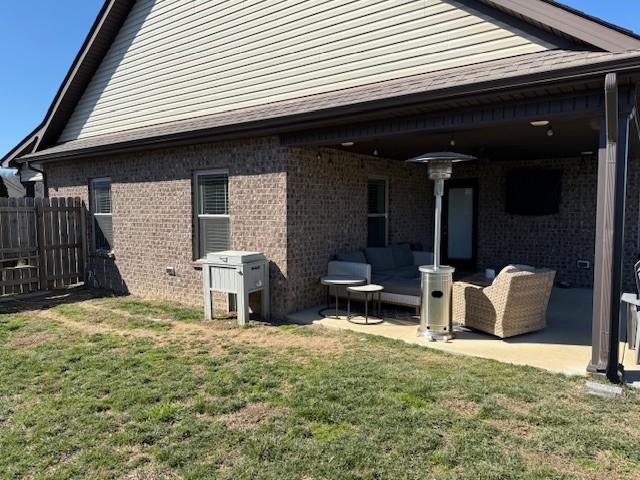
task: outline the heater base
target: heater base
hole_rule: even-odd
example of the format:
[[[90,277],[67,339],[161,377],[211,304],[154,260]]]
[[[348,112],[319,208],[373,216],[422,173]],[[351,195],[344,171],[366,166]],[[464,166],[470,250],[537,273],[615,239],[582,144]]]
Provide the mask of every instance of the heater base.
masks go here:
[[[452,340],[454,337],[453,333],[449,332],[435,332],[427,330],[422,327],[418,327],[417,336],[428,340],[434,342],[438,341],[442,341],[446,342]]]

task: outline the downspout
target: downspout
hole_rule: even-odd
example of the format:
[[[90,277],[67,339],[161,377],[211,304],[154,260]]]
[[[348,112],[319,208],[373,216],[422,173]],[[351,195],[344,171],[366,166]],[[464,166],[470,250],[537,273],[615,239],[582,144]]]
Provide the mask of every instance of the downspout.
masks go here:
[[[24,165],[28,169],[32,170],[38,173],[42,174],[44,190],[44,193],[45,197],[48,197],[48,188],[47,179],[46,175],[44,171],[36,168],[27,161],[22,164],[21,165],[20,170]]]

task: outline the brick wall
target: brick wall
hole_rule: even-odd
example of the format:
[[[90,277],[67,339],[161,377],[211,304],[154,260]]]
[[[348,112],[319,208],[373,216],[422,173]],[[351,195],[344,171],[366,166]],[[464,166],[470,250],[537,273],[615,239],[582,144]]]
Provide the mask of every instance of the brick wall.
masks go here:
[[[231,248],[264,251],[271,261],[272,311],[280,317],[286,312],[287,270],[286,225],[286,157],[275,138],[265,138],[129,154],[52,164],[46,168],[50,196],[78,196],[88,201],[88,182],[90,178],[109,176],[112,181],[114,246],[115,261],[92,257],[97,279],[113,287],[145,297],[201,305],[201,273],[193,262],[192,233],[192,177],[195,170],[229,169]],[[176,267],[177,276],[169,276],[165,271],[167,266]]]
[[[479,183],[478,268],[501,268],[510,263],[525,263],[557,269],[559,281],[566,281],[577,287],[592,287],[593,281],[597,179],[597,163],[595,157],[529,161],[496,161],[454,166],[454,178],[477,178]],[[337,250],[363,248],[366,244],[366,182],[369,175],[387,175],[390,181],[390,242],[420,242],[428,250],[433,249],[433,191],[426,167],[330,150],[300,148],[291,150],[288,169],[288,197],[290,304],[299,309],[324,301],[324,292],[318,285],[318,277],[325,273],[327,261]],[[506,214],[506,174],[514,167],[537,167],[560,168],[563,172],[562,201],[559,214],[539,217],[525,217]],[[629,173],[625,258],[625,288],[632,288],[631,262],[637,254],[640,168],[640,162],[633,160]],[[591,266],[588,270],[578,269],[577,260],[588,260]]]
[[[454,166],[454,178],[479,178],[478,269],[491,268],[499,269],[510,263],[523,263],[556,269],[558,281],[566,281],[577,287],[592,287],[597,199],[597,159],[593,157],[529,161],[494,161]],[[511,169],[521,167],[542,167],[562,170],[562,197],[559,214],[536,217],[519,216],[506,213],[506,176]],[[634,160],[630,164],[627,200],[627,217],[625,245],[625,286],[630,287],[632,258],[637,254],[638,230],[638,188],[639,162]],[[586,270],[577,267],[578,260],[588,260],[592,267]]]
[[[326,274],[328,261],[339,250],[366,248],[367,236],[367,181],[370,176],[386,176],[389,180],[389,239],[391,243],[404,242],[421,243],[426,248],[431,249],[433,192],[424,166],[360,155],[330,149],[294,148],[289,152],[287,197],[288,201],[289,277],[290,281],[289,298],[291,308],[300,309],[318,304],[323,301],[325,293],[319,282],[319,278]]]
[[[104,286],[151,298],[201,305],[201,275],[192,258],[192,177],[194,170],[229,169],[231,248],[264,251],[271,261],[272,311],[278,316],[323,302],[324,293],[317,280],[325,273],[328,260],[340,249],[365,248],[367,235],[367,179],[372,175],[389,178],[390,242],[421,243],[427,251],[432,249],[433,191],[424,166],[327,149],[281,147],[274,137],[136,153],[47,165],[47,176],[50,196],[79,196],[87,201],[89,178],[108,176],[112,179],[115,260],[91,257],[97,280]],[[593,270],[578,270],[577,259],[593,261],[597,176],[595,159],[492,162],[454,166],[454,178],[479,178],[479,268],[497,268],[517,261],[557,269],[559,278],[578,286],[592,286]],[[563,196],[560,214],[546,217],[519,217],[505,213],[505,177],[509,169],[519,166],[553,166],[563,169]],[[638,250],[639,162],[634,160],[629,175],[625,279],[631,278],[630,265]],[[166,274],[166,266],[176,267],[177,277]]]

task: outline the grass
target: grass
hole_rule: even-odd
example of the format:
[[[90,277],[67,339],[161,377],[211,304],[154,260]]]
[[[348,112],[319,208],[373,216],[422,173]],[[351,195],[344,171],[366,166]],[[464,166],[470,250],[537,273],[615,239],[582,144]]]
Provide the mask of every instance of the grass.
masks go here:
[[[638,393],[630,390],[614,401],[585,395],[583,380],[485,360],[452,356],[375,337],[323,331],[304,327],[255,325],[239,330],[229,322],[200,322],[200,311],[124,298],[91,298],[47,309],[0,315],[0,478],[175,479],[561,479],[640,478],[640,411]]]

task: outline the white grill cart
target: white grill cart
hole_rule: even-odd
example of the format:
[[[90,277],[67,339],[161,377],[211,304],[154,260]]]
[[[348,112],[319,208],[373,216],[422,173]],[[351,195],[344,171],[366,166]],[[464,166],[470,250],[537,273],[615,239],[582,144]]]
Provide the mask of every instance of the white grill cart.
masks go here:
[[[214,308],[212,292],[220,292],[236,294],[237,298],[237,318],[239,326],[244,326],[249,318],[249,294],[254,292],[261,291],[261,314],[265,320],[270,320],[269,262],[264,254],[257,252],[235,251],[224,251],[220,252],[209,253],[203,266],[203,285],[205,312],[205,319],[211,319]]]

